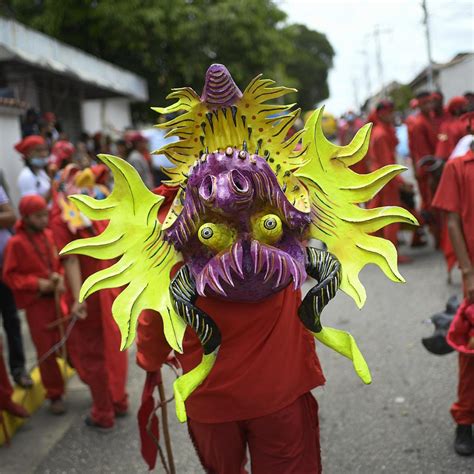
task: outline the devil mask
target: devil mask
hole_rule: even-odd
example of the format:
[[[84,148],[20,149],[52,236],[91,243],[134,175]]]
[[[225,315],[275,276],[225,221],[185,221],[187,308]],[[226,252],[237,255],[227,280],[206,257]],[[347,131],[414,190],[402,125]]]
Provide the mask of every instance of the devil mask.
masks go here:
[[[186,421],[185,400],[212,370],[221,341],[219,329],[212,319],[195,304],[198,295],[231,301],[257,301],[290,285],[298,288],[309,275],[317,281],[302,302],[297,314],[304,325],[320,341],[352,360],[357,373],[366,384],[372,380],[367,366],[350,333],[321,325],[320,313],[340,287],[361,307],[367,295],[357,275],[368,262],[377,265],[393,281],[404,281],[398,271],[396,249],[391,243],[372,234],[393,222],[417,223],[412,215],[404,209],[393,207],[366,209],[357,205],[371,199],[389,181],[405,169],[400,165],[391,165],[361,176],[348,168],[363,158],[368,148],[371,124],[362,127],[349,145],[340,147],[329,142],[323,134],[321,125],[322,109],[315,110],[304,129],[286,138],[300,112],[291,105],[271,103],[294,90],[283,87],[273,87],[273,81],[256,77],[242,93],[224,66],[216,64],[208,69],[201,97],[189,88],[176,89],[168,96],[178,100],[168,107],[154,109],[161,114],[179,114],[161,126],[180,139],[157,151],[166,155],[175,166],[166,170],[170,184],[178,187],[177,195],[162,224],[156,216],[165,199],[152,193],[143,184],[137,172],[125,161],[110,155],[98,156],[114,173],[114,190],[102,201],[83,195],[69,197],[91,219],[109,220],[108,227],[101,235],[71,242],[61,253],[77,253],[103,259],[118,258],[117,264],[88,277],[81,290],[81,299],[103,288],[126,286],[115,301],[112,310],[122,334],[122,348],[128,347],[134,339],[138,316],[143,309],[153,309],[161,314],[166,339],[174,350],[181,352],[184,332],[188,324],[196,332],[203,346],[203,359],[197,367],[176,380],[174,387],[178,419]],[[311,238],[325,242],[327,252],[306,245]],[[171,281],[170,272],[179,262],[185,262]]]

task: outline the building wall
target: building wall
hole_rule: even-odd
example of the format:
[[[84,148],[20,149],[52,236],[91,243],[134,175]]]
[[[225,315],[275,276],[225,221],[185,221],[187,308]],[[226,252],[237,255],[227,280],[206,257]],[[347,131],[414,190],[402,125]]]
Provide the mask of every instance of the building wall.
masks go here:
[[[456,95],[461,95],[468,91],[474,91],[474,55],[470,55],[463,61],[441,70],[438,79],[440,88],[445,96],[446,100]]]
[[[132,126],[130,107],[130,100],[123,98],[111,98],[113,99],[89,100],[83,101],[82,106],[82,125],[84,130],[91,134],[101,131],[108,134],[117,135],[125,129]]]
[[[0,106],[0,168],[3,172],[9,189],[9,194],[12,201],[15,206],[17,205],[20,197],[17,187],[17,178],[23,166],[20,155],[14,150],[13,146],[21,139],[20,114],[21,110],[12,108]]]

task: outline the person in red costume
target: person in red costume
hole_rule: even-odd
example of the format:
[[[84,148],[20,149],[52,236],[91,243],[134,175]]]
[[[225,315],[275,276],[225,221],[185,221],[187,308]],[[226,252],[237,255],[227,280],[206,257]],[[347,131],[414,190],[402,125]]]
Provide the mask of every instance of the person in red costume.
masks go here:
[[[29,417],[29,414],[24,407],[16,403],[12,400],[13,388],[8,377],[7,371],[3,357],[3,344],[0,337],[0,424],[1,422],[2,411],[5,411],[17,417],[21,418],[25,418]]]
[[[448,161],[445,168],[434,200],[433,205],[446,213],[449,236],[462,272],[465,299],[459,310],[448,337],[448,341],[458,341],[454,347],[459,350],[459,370],[458,401],[451,407],[451,413],[456,423],[455,449],[458,454],[467,455],[474,453],[474,442],[472,432],[472,426],[474,422],[474,240],[472,236],[474,232],[474,151],[470,150],[464,156]],[[464,344],[459,343],[460,338],[464,338]]]
[[[377,104],[375,112],[372,116],[374,123],[374,127],[372,133],[367,157],[368,161],[369,171],[373,171],[383,166],[396,163],[396,148],[398,141],[393,123],[394,117],[394,105],[391,101],[383,100]],[[368,207],[373,208],[383,206],[401,206],[400,190],[410,188],[399,175],[382,189],[373,200],[369,202]],[[398,232],[400,228],[400,224],[392,224],[383,228],[383,237],[389,240],[396,246],[398,246]],[[399,255],[398,259],[400,263],[407,263],[411,261],[407,256]]]
[[[206,472],[246,474],[246,444],[250,451],[252,472],[256,474],[280,474],[292,472],[321,472],[318,413],[318,404],[309,391],[324,384],[325,380],[315,350],[314,339],[298,320],[297,311],[301,301],[301,293],[289,287],[257,303],[230,303],[212,298],[198,298],[196,304],[212,317],[221,330],[223,343],[216,364],[208,377],[186,402],[189,433]],[[148,403],[161,366],[167,359],[171,350],[164,337],[162,320],[156,312],[145,311],[140,316],[137,334],[137,364],[148,372],[142,406],[139,415],[143,454],[151,469],[156,461],[156,447],[146,433],[147,420],[152,413],[152,404]],[[185,374],[198,364],[202,355],[202,347],[195,333],[188,329],[184,339],[184,354],[176,354]],[[166,197],[166,204],[160,208],[159,218],[162,222],[176,191],[161,185],[157,192]]]
[[[442,124],[449,118],[449,114],[444,106],[444,95],[440,91],[436,91],[431,94],[432,106],[432,115],[433,121],[435,126],[436,134],[438,134]]]
[[[128,396],[126,390],[128,360],[127,351],[120,351],[120,333],[112,317],[111,310],[113,301],[117,295],[117,289],[104,290],[89,297],[86,303],[79,303],[79,293],[82,282],[90,275],[109,266],[111,261],[103,261],[84,256],[67,256],[62,259],[69,289],[68,296],[72,314],[79,318],[74,327],[69,338],[70,351],[73,356],[73,363],[82,381],[89,386],[93,402],[90,414],[85,420],[86,425],[92,428],[107,431],[114,427],[116,416],[124,416],[128,410]],[[86,228],[78,229],[74,234],[63,219],[61,210],[56,202],[53,207],[50,224],[57,247],[61,249],[69,242],[78,238],[90,237],[103,231],[107,224],[103,222],[95,222]]]
[[[53,328],[49,326],[57,320],[55,293],[60,294],[64,292],[64,282],[60,262],[51,231],[47,228],[49,216],[46,200],[38,195],[23,196],[19,204],[21,219],[16,226],[16,234],[9,240],[5,249],[3,269],[3,279],[12,290],[18,307],[25,310],[26,317],[29,327],[31,336],[36,349],[38,359],[42,358],[60,338],[59,327]],[[50,412],[58,416],[66,412],[62,398],[64,394],[64,381],[55,354],[51,354],[39,366],[42,382],[46,390],[46,396],[50,401]]]
[[[466,124],[459,117],[467,110],[469,103],[465,97],[461,96],[456,96],[449,101],[447,108],[449,116],[441,125],[438,134],[438,140],[435,151],[435,155],[440,158],[447,160],[458,142],[462,137],[466,135]]]
[[[436,144],[436,127],[432,115],[432,97],[430,93],[426,92],[421,92],[416,97],[419,112],[415,117],[409,129],[409,145],[412,156],[411,156],[421,198],[421,205],[422,211],[429,212],[431,208],[432,193],[428,174],[419,167],[420,160],[425,157],[434,155]]]

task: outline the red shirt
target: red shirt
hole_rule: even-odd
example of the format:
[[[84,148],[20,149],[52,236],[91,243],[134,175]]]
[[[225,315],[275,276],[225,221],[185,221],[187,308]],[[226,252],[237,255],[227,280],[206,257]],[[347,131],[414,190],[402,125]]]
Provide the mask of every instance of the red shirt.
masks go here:
[[[463,121],[458,117],[451,116],[441,124],[438,135],[438,140],[435,152],[436,156],[444,159],[448,159],[458,142],[467,132],[466,122]]]
[[[3,268],[3,279],[7,285],[11,288],[14,293],[16,303],[19,308],[25,308],[35,303],[39,297],[38,279],[49,279],[52,272],[63,273],[51,230],[47,229],[41,232],[27,232],[21,221],[17,228],[17,233],[9,240],[5,249]]]
[[[434,155],[436,146],[436,126],[431,118],[421,113],[418,113],[413,120],[408,130],[409,132],[409,146],[415,165],[422,157]]]
[[[474,264],[474,151],[469,151],[466,155],[448,161],[445,167],[433,202],[433,206],[448,212],[454,212],[460,215],[462,223],[463,231],[470,259]]]
[[[189,398],[186,403],[187,413],[191,419],[205,423],[217,423],[255,418],[273,413],[295,401],[298,397],[325,382],[315,348],[313,336],[306,330],[298,318],[297,311],[301,301],[300,291],[295,291],[290,287],[258,303],[243,303],[227,302],[210,298],[198,298],[196,305],[212,317],[221,331],[222,341],[214,367],[204,382]],[[137,360],[139,365],[147,371],[155,371],[160,367],[171,350],[164,337],[161,319],[156,312],[143,312],[139,320],[137,339]],[[184,353],[176,355],[186,373],[199,364],[202,356],[202,347],[195,333],[188,327],[184,339]]]

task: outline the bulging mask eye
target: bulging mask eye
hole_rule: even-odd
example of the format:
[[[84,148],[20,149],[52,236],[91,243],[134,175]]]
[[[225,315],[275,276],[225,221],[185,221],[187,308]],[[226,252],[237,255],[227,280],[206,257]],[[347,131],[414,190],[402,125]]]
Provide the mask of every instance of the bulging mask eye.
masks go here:
[[[209,247],[216,251],[224,250],[232,244],[235,238],[235,231],[231,228],[223,224],[217,223],[205,223],[198,229],[198,237],[201,243],[208,247]]]
[[[258,216],[254,219],[252,223],[253,231],[253,236],[255,239],[268,244],[273,244],[277,242],[282,237],[283,231],[283,227],[282,222],[279,216],[275,214],[267,214]]]

